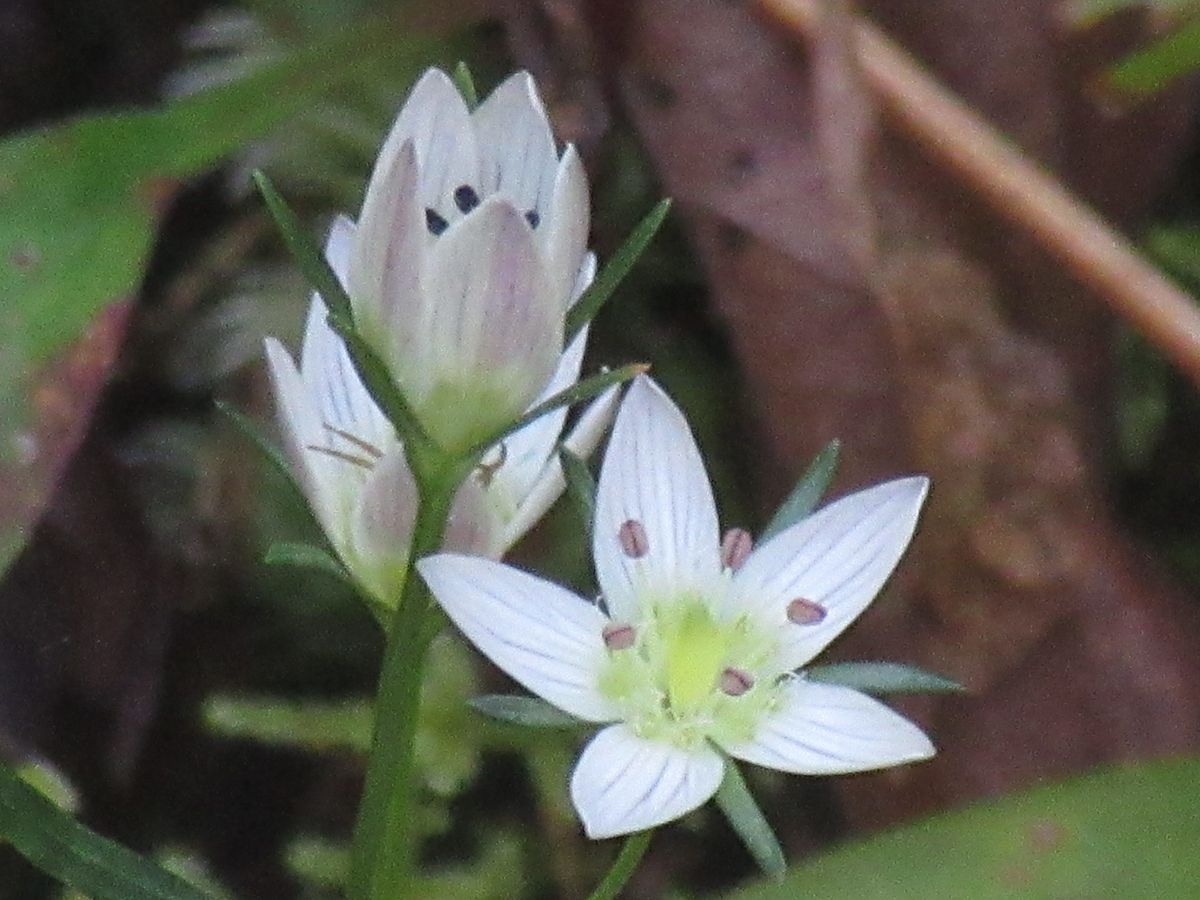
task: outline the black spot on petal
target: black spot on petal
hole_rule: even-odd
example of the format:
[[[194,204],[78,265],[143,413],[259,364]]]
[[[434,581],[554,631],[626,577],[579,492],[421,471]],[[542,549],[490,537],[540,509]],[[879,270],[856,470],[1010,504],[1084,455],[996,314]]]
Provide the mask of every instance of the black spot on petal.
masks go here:
[[[448,226],[448,221],[436,211],[431,208],[426,208],[425,213],[426,225],[431,234],[437,236],[444,232]]]
[[[474,188],[465,184],[460,186],[455,190],[453,195],[455,204],[460,211],[465,214],[469,212],[479,204],[480,199]]]
[[[536,229],[540,223],[540,214],[535,210],[527,210],[524,215],[531,228]]]

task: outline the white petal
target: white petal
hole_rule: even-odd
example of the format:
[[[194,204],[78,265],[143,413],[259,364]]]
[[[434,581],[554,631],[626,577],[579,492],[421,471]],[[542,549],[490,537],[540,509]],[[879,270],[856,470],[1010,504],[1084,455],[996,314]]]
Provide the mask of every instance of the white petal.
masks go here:
[[[587,252],[587,244],[590,216],[588,185],[582,163],[574,147],[569,145],[559,163],[548,211],[537,232],[554,290],[566,310],[575,298],[574,289]]]
[[[462,632],[488,658],[526,688],[573,715],[589,721],[610,721],[616,717],[615,706],[598,691],[598,677],[608,657],[601,632],[608,620],[594,605],[562,588],[514,568],[481,558],[445,553],[421,559],[416,566],[437,600]]]
[[[403,585],[403,574],[414,523],[417,500],[416,484],[399,444],[376,462],[361,490],[351,530],[351,542],[343,555],[348,558],[351,571],[384,603],[393,606],[399,601],[399,593]]]
[[[460,185],[474,183],[478,166],[475,145],[475,137],[466,105],[450,78],[441,70],[429,69],[417,82],[400,112],[381,150],[367,190],[364,208],[375,202],[374,197],[387,192],[387,182],[394,159],[405,143],[411,141],[419,170],[418,202],[420,207],[433,209],[447,219],[451,216],[453,191]]]
[[[712,493],[697,445],[681,412],[650,378],[638,375],[628,391],[617,416],[601,472],[597,494],[597,513],[593,540],[598,579],[610,612],[616,620],[637,621],[639,595],[670,600],[688,592],[707,596],[720,573],[718,524]],[[641,524],[649,550],[638,559],[624,553],[620,536],[623,525],[631,521]]]
[[[326,307],[315,293],[310,302],[301,356],[301,372],[307,394],[315,406],[322,433],[313,443],[361,456],[361,451],[337,436],[333,429],[346,433],[380,450],[393,440],[394,430],[372,399],[359,377],[342,340],[330,327]]]
[[[355,223],[347,216],[339,214],[333,219],[327,239],[324,254],[330,266],[342,285],[348,289],[349,282],[348,277],[357,229]]]
[[[624,724],[608,726],[598,733],[585,748],[571,777],[571,797],[589,838],[599,839],[644,830],[673,820],[697,808],[715,793],[723,777],[724,764],[719,754],[708,745],[689,751],[664,742],[646,740],[637,736]]]
[[[425,360],[415,356],[405,361],[412,383],[427,380],[417,394],[424,394],[441,379],[459,385],[480,384],[512,404],[491,410],[498,423],[510,420],[525,409],[548,380],[558,360],[562,343],[563,314],[561,306],[551,294],[526,221],[507,201],[489,197],[474,212],[449,228],[436,243],[430,262],[429,297],[436,298],[425,326]]]
[[[785,686],[779,707],[765,717],[753,739],[741,744],[724,746],[730,754],[748,762],[790,773],[819,775],[866,771],[925,759],[936,753],[932,743],[917,726],[876,700],[847,687],[813,683],[798,678]]]
[[[558,157],[548,119],[532,78],[528,73],[518,72],[508,78],[481,104],[472,117],[477,135],[481,182],[484,194],[499,192],[513,202],[521,212],[536,211],[542,218],[546,217],[554,187]]]
[[[348,282],[357,328],[389,361],[406,356],[414,337],[414,322],[420,318],[425,249],[429,237],[421,204],[418,198],[418,172],[412,143],[406,140],[390,158],[389,169],[373,180],[364,203],[353,248]]]
[[[488,501],[487,492],[473,474],[465,480],[456,494],[447,525],[442,549],[472,555],[498,559],[506,547],[499,545],[503,527],[497,518]]]
[[[586,289],[593,283],[597,270],[597,261],[594,253],[588,251],[584,256],[578,272],[572,292],[572,304],[579,299]]]
[[[268,337],[264,342],[280,428],[292,470],[323,529],[335,545],[344,537],[343,524],[352,499],[345,490],[339,490],[339,461],[307,449],[315,445],[322,445],[325,437],[319,417],[291,357],[278,340]]]
[[[911,538],[929,484],[925,477],[912,477],[891,481],[844,497],[775,536],[772,540],[755,550],[734,576],[735,596],[769,629],[779,629],[784,637],[777,662],[781,671],[792,669],[813,658],[866,608],[892,572]],[[796,625],[787,619],[787,605],[797,597],[815,602],[825,608],[825,619],[812,625]]]

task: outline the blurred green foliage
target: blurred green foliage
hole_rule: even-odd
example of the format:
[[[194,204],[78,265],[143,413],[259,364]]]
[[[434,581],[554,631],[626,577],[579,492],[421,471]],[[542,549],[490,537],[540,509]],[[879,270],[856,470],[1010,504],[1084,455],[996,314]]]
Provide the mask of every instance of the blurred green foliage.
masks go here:
[[[1200,781],[1200,760],[1183,759],[1117,767],[919,821],[866,841],[854,843],[796,866],[781,884],[760,886],[734,894],[737,900],[780,900],[797,897],[813,900],[854,897],[858,900],[934,900],[1028,898],[1122,898],[1126,900],[1192,897],[1200,880],[1200,856],[1192,851],[1200,840],[1200,819],[1196,807],[1196,786]]]

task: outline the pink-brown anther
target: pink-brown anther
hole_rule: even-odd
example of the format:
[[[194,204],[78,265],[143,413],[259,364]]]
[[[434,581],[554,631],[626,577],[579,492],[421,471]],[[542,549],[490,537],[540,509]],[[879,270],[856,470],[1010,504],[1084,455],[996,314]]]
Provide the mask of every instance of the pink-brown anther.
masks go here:
[[[618,537],[624,554],[628,557],[636,559],[645,555],[649,551],[648,538],[645,529],[641,522],[630,518],[622,524],[618,532]]]
[[[786,610],[787,618],[793,623],[800,625],[812,625],[822,622],[827,614],[827,610],[819,604],[805,598],[796,598],[789,602]]]
[[[627,623],[611,623],[603,628],[602,637],[607,648],[613,651],[625,650],[633,647],[636,639],[636,632],[633,626]]]
[[[752,675],[744,671],[731,667],[726,667],[720,675],[719,685],[722,692],[730,696],[737,697],[747,693],[754,685],[755,681]]]
[[[721,558],[722,566],[732,571],[739,569],[753,550],[753,540],[749,532],[741,528],[730,528],[724,535],[721,546]]]

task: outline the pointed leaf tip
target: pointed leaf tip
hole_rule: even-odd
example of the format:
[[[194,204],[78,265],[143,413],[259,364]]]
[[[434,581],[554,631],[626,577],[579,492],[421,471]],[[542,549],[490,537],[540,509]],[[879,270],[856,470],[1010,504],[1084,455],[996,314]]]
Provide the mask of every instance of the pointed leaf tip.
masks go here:
[[[828,443],[816,456],[799,480],[796,486],[780,506],[759,537],[760,544],[765,543],[773,537],[808,516],[817,506],[836,473],[841,445],[836,437]]]
[[[331,313],[349,322],[353,319],[349,296],[324,255],[311,238],[303,225],[265,173],[257,168],[252,174],[252,178],[262,195],[270,213],[278,228],[289,251],[312,288],[319,293]]]
[[[671,198],[664,198],[643,218],[612,257],[604,266],[583,294],[567,313],[565,324],[566,344],[570,342],[586,324],[592,320],[629,273],[663,224],[671,206]]]
[[[587,724],[539,698],[519,695],[489,694],[468,699],[467,704],[476,711],[499,721],[528,727],[549,728],[576,728]]]

